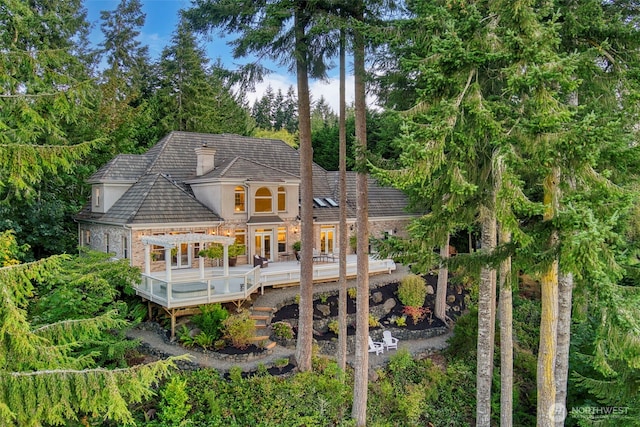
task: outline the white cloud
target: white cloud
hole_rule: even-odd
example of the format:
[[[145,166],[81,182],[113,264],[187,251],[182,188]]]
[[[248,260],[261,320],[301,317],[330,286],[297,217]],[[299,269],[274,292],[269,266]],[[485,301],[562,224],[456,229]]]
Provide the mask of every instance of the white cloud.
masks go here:
[[[255,102],[255,101],[262,98],[266,92],[268,87],[271,86],[273,93],[276,95],[279,89],[285,97],[291,85],[297,94],[297,88],[295,80],[292,80],[291,76],[278,74],[269,74],[263,81],[255,85],[255,89],[253,92],[247,93],[246,97],[249,104],[251,107]]]
[[[292,86],[297,94],[297,85],[295,80],[295,76],[278,74],[269,74],[262,83],[257,84],[254,92],[247,94],[247,99],[250,106],[252,106],[256,100],[262,98],[266,92],[267,87],[270,85],[275,94],[280,89],[285,96],[290,86]],[[312,102],[318,101],[322,96],[336,114],[339,112],[339,78],[334,77],[324,81],[318,80],[310,81],[310,90],[312,98]],[[345,96],[347,106],[353,105],[354,100],[354,91],[353,76],[346,76]],[[375,97],[367,96],[367,104],[371,107],[375,106]]]

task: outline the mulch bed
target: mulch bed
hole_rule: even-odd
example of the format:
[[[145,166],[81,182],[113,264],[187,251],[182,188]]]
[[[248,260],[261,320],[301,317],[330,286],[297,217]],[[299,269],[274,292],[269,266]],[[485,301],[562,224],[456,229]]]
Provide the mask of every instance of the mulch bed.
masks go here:
[[[379,320],[382,325],[389,325],[390,318],[403,316],[403,306],[397,297],[398,283],[392,283],[370,290],[369,308],[382,304],[389,299],[395,299],[396,304],[392,311]],[[437,275],[425,275],[426,282],[435,290],[433,294],[427,295],[424,306],[432,312],[419,322],[414,324],[413,320],[408,316],[405,328],[409,330],[421,330],[446,326],[442,321],[433,315],[435,300],[435,291],[437,287]],[[465,309],[464,299],[467,292],[461,286],[449,283],[447,291],[448,305],[452,308],[446,313],[452,320],[457,318]],[[330,310],[329,316],[338,317],[338,296],[337,292],[321,294],[316,294],[313,302],[314,306],[314,319],[320,319],[324,317],[317,305],[329,306]],[[294,303],[281,307],[274,315],[270,323],[298,318],[299,314],[298,304]],[[317,340],[330,340],[338,337],[335,333],[329,331],[321,334],[316,333],[313,337]],[[354,314],[356,310],[355,299],[347,297],[347,314]],[[374,303],[372,295],[379,292],[381,294],[380,303]],[[347,329],[348,335],[354,335],[356,329],[350,325]]]

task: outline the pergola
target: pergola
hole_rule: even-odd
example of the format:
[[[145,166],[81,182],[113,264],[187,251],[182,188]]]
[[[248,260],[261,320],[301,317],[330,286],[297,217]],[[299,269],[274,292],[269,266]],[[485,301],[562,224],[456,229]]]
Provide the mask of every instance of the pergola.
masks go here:
[[[199,243],[202,249],[204,243],[217,243],[223,245],[223,275],[227,277],[229,273],[228,252],[228,247],[235,243],[235,237],[192,233],[185,234],[175,234],[147,236],[142,236],[141,240],[144,245],[145,250],[144,269],[146,275],[151,275],[151,245],[163,247],[165,252],[165,278],[167,282],[171,282],[171,250],[181,243]],[[200,275],[203,280],[205,276],[204,263],[204,258],[199,255],[199,263]]]

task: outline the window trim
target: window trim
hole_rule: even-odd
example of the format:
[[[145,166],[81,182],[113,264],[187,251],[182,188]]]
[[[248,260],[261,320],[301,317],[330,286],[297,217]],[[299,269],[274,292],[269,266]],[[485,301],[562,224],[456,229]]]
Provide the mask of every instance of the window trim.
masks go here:
[[[285,187],[281,186],[279,186],[277,190],[277,204],[278,212],[284,212],[287,210],[286,201],[286,191]]]
[[[273,193],[268,187],[264,186],[259,188],[258,188],[254,194],[254,204],[256,213],[274,213],[273,206]],[[259,204],[258,202],[259,200],[266,204],[267,199],[269,207],[268,210],[262,210],[258,208]],[[257,195],[262,190],[266,191],[269,195]]]
[[[240,186],[236,186],[234,189],[234,212],[238,213],[242,213],[246,212],[246,191],[244,187]]]

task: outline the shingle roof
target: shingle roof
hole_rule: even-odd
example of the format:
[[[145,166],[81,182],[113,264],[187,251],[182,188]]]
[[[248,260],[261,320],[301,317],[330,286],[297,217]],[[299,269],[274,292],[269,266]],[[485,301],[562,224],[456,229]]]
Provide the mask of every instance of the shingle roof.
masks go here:
[[[276,182],[300,178],[300,152],[280,140],[262,139],[226,134],[206,134],[174,131],[167,135],[143,155],[119,155],[105,165],[90,178],[90,183],[124,180],[139,180],[111,208],[106,214],[92,214],[85,209],[78,215],[77,219],[97,219],[113,221],[118,223],[220,221],[219,216],[200,203],[191,195],[188,183],[203,179],[227,178]],[[407,206],[407,197],[397,189],[380,187],[373,179],[369,179],[369,216],[376,217],[407,215],[399,206]],[[338,199],[338,172],[329,172],[313,163],[313,197]],[[200,177],[196,177],[197,156],[195,149],[206,145],[215,149],[215,169]],[[355,172],[347,172],[347,215],[354,219],[356,197]],[[338,222],[339,207],[314,207],[314,215],[318,222]]]
[[[149,174],[144,176],[135,184],[102,216],[101,220],[107,222],[130,224],[157,223],[182,223],[220,221],[220,217],[210,210],[164,174]]]
[[[253,160],[249,160],[242,157],[235,157],[231,159],[225,160],[219,163],[216,161],[215,169],[200,177],[195,178],[189,182],[200,179],[221,178],[240,179],[244,179],[256,181],[275,182],[283,181],[286,179],[293,179],[298,180],[298,176],[282,170],[258,162]]]
[[[149,157],[145,155],[119,154],[108,162],[92,175],[88,182],[93,183],[108,181],[118,181],[137,180],[143,174],[149,165],[150,161]]]

